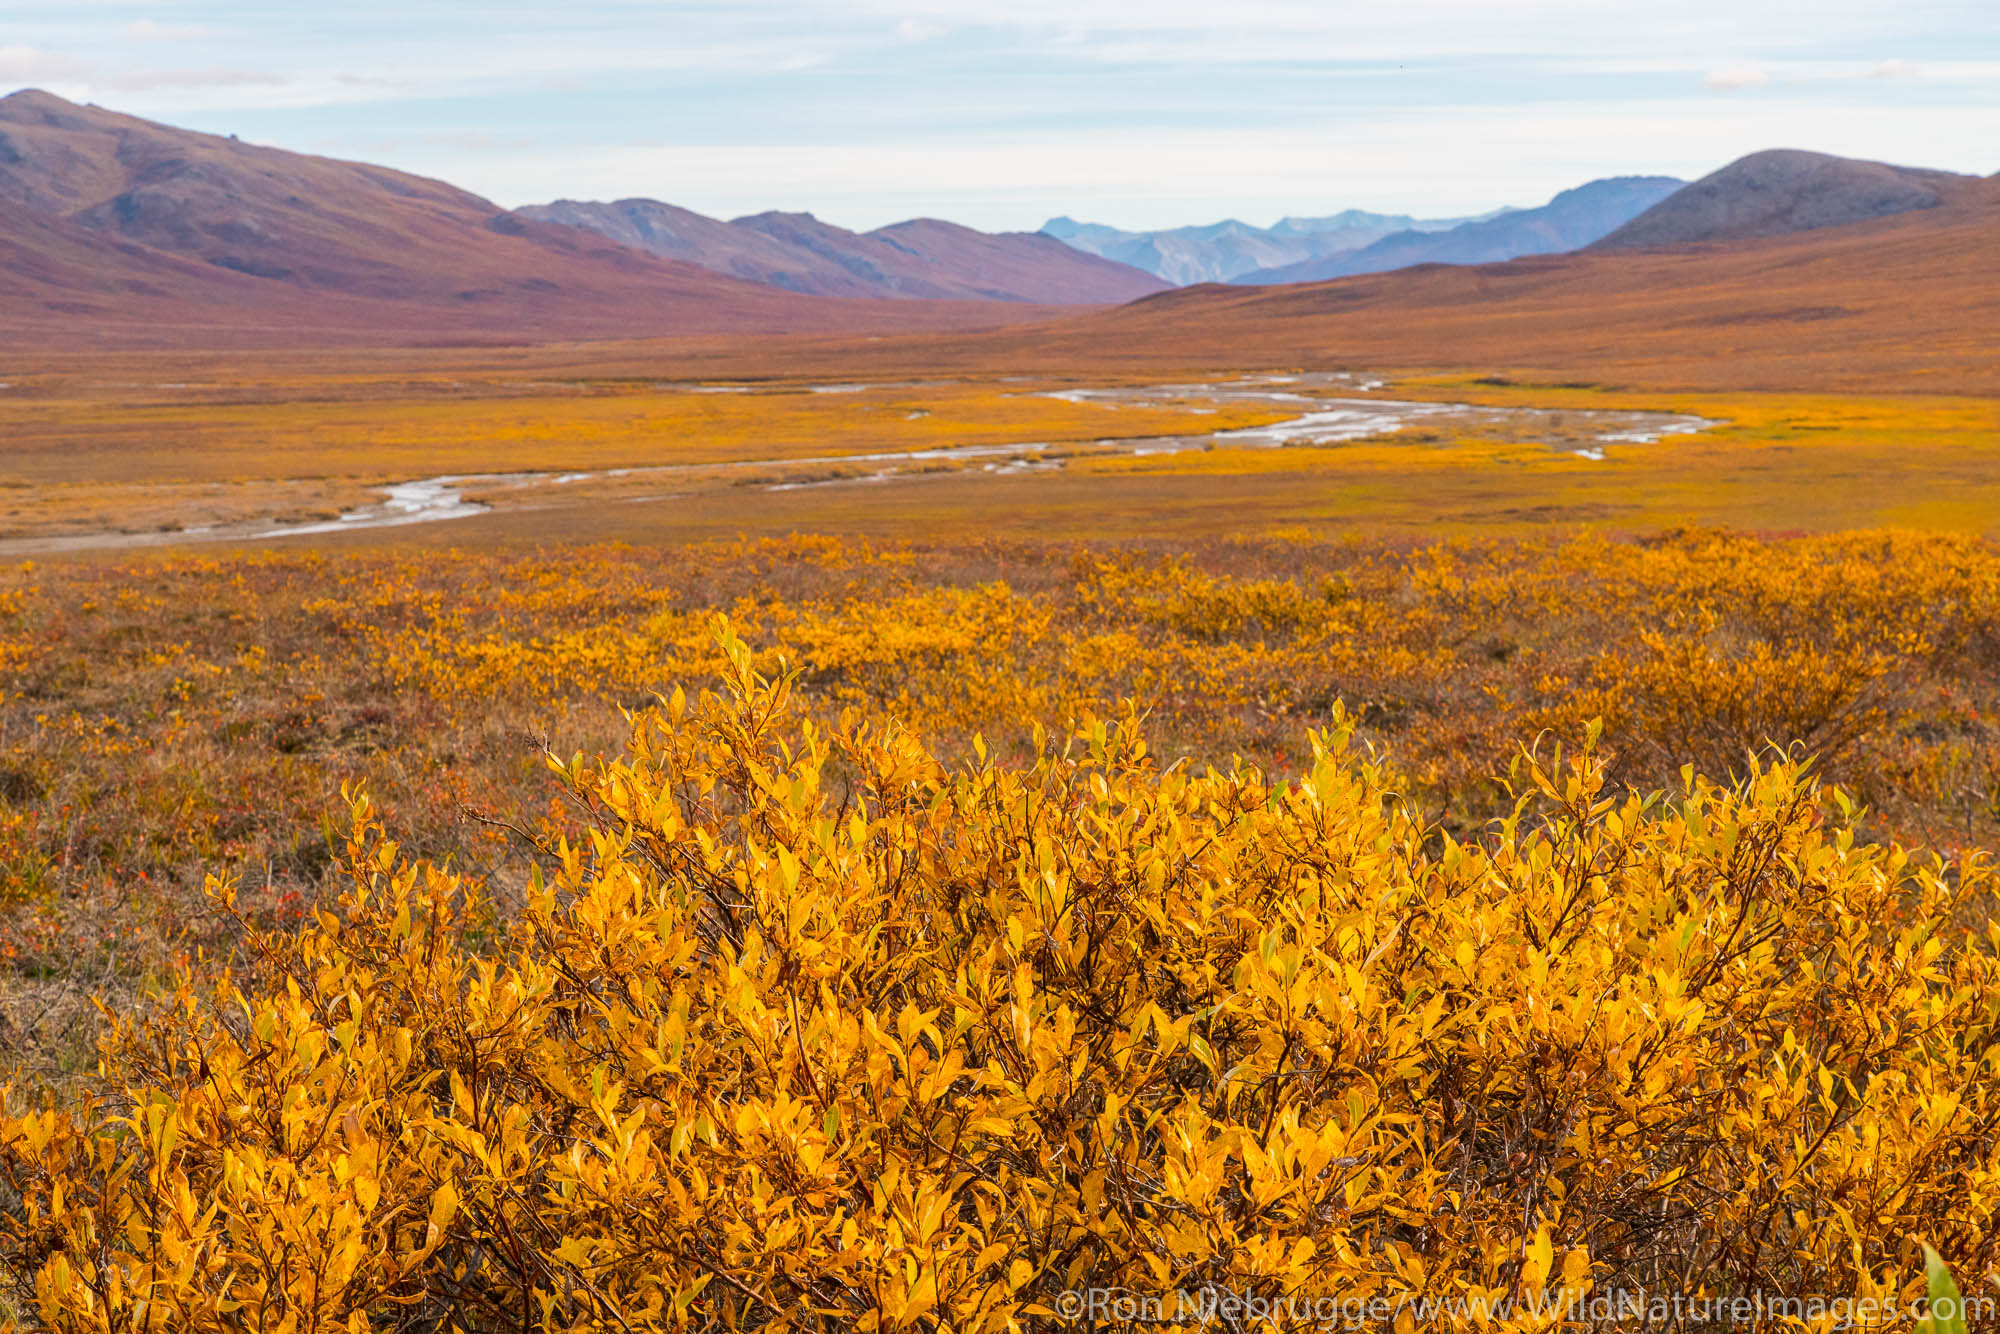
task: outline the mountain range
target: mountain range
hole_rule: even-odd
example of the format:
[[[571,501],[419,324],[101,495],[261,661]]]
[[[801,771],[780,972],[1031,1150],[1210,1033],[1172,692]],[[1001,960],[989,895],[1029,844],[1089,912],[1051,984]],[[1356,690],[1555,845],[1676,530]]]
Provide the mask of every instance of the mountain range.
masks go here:
[[[1128,231],[1060,216],[1045,222],[1041,232],[1077,249],[1147,271],[1177,286],[1208,282],[1231,282],[1253,273],[1354,251],[1394,234],[1442,232],[1474,219],[1431,219],[1350,210],[1323,217],[1289,217],[1266,229],[1232,219],[1212,224],[1151,231]]]
[[[1170,285],[1147,272],[1066,246],[1052,237],[1034,233],[990,234],[936,219],[915,219],[861,234],[801,213],[767,212],[726,222],[653,199],[626,199],[607,204],[564,200],[516,210],[520,218],[580,228],[659,256],[695,263],[714,271],[800,293],[824,296],[1018,301],[1079,304],[1114,304],[1166,289]]]
[[[1427,265],[1308,284],[1262,287],[1211,285],[1185,288],[1054,325],[964,339],[961,368],[1098,367],[1140,375],[1198,363],[1255,366],[1488,367],[1542,380],[1649,387],[2000,395],[2000,267],[2000,178],[1920,173],[1927,196],[1912,191],[1884,206],[1876,163],[1822,164],[1778,182],[1755,156],[1704,179],[1699,208],[1688,210],[1677,193],[1633,221],[1629,235],[1577,252],[1474,265]]]
[[[1587,246],[1626,224],[1686,185],[1673,177],[1620,177],[1599,180],[1559,193],[1546,205],[1459,224],[1443,231],[1403,230],[1355,248],[1279,267],[1262,269],[1231,279],[1239,284],[1264,285],[1314,281],[1397,269],[1425,263],[1474,264],[1502,261],[1522,256],[1566,252]]]
[[[1034,344],[1060,354],[1072,332],[1092,328],[1159,340],[1129,349],[1135,362],[1207,345],[1263,349],[1279,361],[1371,360],[1396,347],[1409,364],[1435,364],[1445,347],[1482,361],[1505,349],[1482,339],[1545,317],[1556,341],[1594,330],[1635,349],[1664,338],[1690,355],[1730,330],[1717,352],[1753,366],[1746,349],[1810,322],[1814,348],[1876,348],[1882,329],[1938,355],[1985,355],[1991,344],[1992,253],[2000,253],[2000,181],[1784,150],[1750,155],[1684,188],[1665,178],[1614,178],[1567,191],[1543,207],[1454,222],[1352,212],[1252,229],[1239,222],[1142,235],[1067,223],[1051,234],[989,234],[927,218],[856,234],[801,213],[770,213],[724,222],[651,200],[510,210],[439,180],[198,134],[29,91],[0,98],[0,341],[9,346],[476,342],[730,334],[923,335],[1035,324]],[[1110,236],[1143,237],[1153,263],[1178,244],[1187,264],[1220,265],[1246,286],[1169,289],[1169,278],[1084,250]],[[1114,316],[1050,322],[1135,297]],[[1879,367],[1908,359],[1898,342],[1879,348]],[[1647,310],[1645,327],[1606,326]],[[1443,342],[1409,342],[1430,326]]]
[[[990,301],[866,301],[807,296],[613,242],[592,232],[521,216],[449,184],[370,165],[298,154],[182,130],[27,89],[0,99],[0,310],[12,338],[115,338],[123,341],[511,339],[965,327],[1047,316],[1046,308]]]

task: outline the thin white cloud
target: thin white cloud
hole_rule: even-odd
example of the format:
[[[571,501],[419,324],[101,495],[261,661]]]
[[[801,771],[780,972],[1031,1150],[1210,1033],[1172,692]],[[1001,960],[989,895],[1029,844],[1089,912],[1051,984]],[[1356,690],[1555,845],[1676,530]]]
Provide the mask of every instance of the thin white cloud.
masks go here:
[[[1890,7],[1873,0],[1680,0],[1672,6],[1637,5],[1621,0],[1433,0],[1242,0],[1223,8],[1208,0],[1012,0],[998,7],[988,0],[765,0],[762,7],[822,18],[858,10],[887,17],[1012,33],[1087,57],[1119,62],[1289,62],[1308,59],[1420,61],[1498,54],[1610,55],[1630,51],[1670,52],[1686,60],[1711,49],[1721,33],[1736,50],[1790,50],[1829,32],[1859,41],[1910,33],[1964,31],[1991,22],[1986,0],[1912,0]]]
[[[1699,75],[1706,86],[1725,89],[1744,87],[1802,88],[1814,85],[1836,85],[1859,81],[1900,83],[2000,85],[2000,60],[1927,60],[1920,63],[1899,57],[1871,61],[1794,59],[1772,60],[1746,65],[1710,66],[1674,59],[1640,56],[1538,64],[1548,74],[1629,75]]]
[[[307,107],[318,89],[328,105],[394,100],[499,97],[520,88],[587,91],[624,74],[783,75],[834,67],[846,59],[950,59],[902,52],[917,45],[948,53],[976,45],[1023,73],[1076,78],[1075,64],[1206,68],[1321,64],[1350,79],[1370,70],[1387,77],[1489,57],[1560,74],[1621,66],[1672,73],[1734,92],[1758,85],[1747,71],[1764,70],[1771,85],[1795,81],[1790,69],[1815,44],[1835,37],[1845,46],[1876,40],[1885,58],[1854,63],[1884,81],[1903,77],[1893,37],[1912,32],[1990,28],[1989,0],[1722,0],[1684,0],[1670,8],[1606,0],[1403,0],[1240,0],[1225,11],[1206,0],[933,0],[645,0],[580,0],[564,9],[491,15],[479,30],[444,29],[419,17],[390,34],[343,41],[343,21],[290,16],[217,27],[215,0],[185,0],[172,11],[187,22],[144,19],[106,30],[138,40],[214,38],[217,70],[263,71],[300,58],[326,62],[345,74],[290,67],[281,79],[199,81],[182,72],[103,84],[110,91],[159,91],[142,111]],[[41,33],[82,28],[82,20],[60,21],[51,5],[0,0],[0,13],[24,10],[45,15],[30,40],[54,47]],[[237,88],[226,102],[206,103],[170,91]],[[384,11],[363,0],[352,31],[357,36]],[[320,33],[325,41],[300,43],[300,32]],[[74,84],[88,72],[79,65],[66,75]],[[1468,66],[1452,77],[1479,77]]]
[[[36,85],[45,83],[71,85],[87,79],[96,69],[91,63],[68,55],[23,44],[0,45],[0,84]]]
[[[224,65],[185,67],[139,63],[111,65],[25,44],[0,45],[0,86],[43,86],[73,100],[123,99],[119,108],[150,116],[216,110],[285,110],[507,94],[524,86],[589,91],[603,76],[617,74],[705,74],[778,75],[822,67],[835,58],[832,52],[788,39],[773,44],[739,41],[635,43],[612,49],[574,41],[508,41],[482,51],[480,58],[439,63],[426,49],[377,54],[376,67],[276,70]]]
[[[100,64],[63,53],[17,44],[0,47],[0,85],[46,86],[63,95],[88,96],[105,93],[140,93],[164,90],[268,88],[283,86],[285,78],[273,72],[220,67],[185,68],[161,67],[106,68]]]
[[[1703,83],[1707,87],[1714,90],[1731,92],[1763,87],[1770,83],[1770,73],[1762,67],[1738,65],[1712,70],[1705,76]]]
[[[480,153],[517,152],[540,146],[540,141],[526,136],[502,136],[474,130],[431,131],[423,136],[424,142],[445,147]]]
[[[189,41],[215,36],[218,30],[210,25],[165,23],[149,19],[141,19],[126,25],[120,33],[126,41],[155,43]]]
[[[120,92],[142,92],[159,90],[284,88],[288,81],[286,77],[272,72],[215,67],[177,69],[127,70],[91,76],[92,87]]]

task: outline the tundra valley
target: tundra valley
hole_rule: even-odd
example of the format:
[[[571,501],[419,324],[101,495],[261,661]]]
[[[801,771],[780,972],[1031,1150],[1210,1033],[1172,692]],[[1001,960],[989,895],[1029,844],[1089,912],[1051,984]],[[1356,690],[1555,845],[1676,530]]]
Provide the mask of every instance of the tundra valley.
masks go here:
[[[1058,218],[1041,232],[988,232],[930,218],[856,231],[795,211],[721,219],[648,197],[507,208],[438,180],[196,132],[26,89],[0,105],[0,1329],[82,1331],[1302,1331],[1355,1308],[1394,1330],[1719,1329],[1710,1316],[1647,1317],[1644,1294],[1786,1303],[1769,1327],[1827,1332],[1864,1301],[1884,1328],[1977,1329],[2000,1250],[2000,179],[1772,148],[1690,181],[1636,169],[1500,213],[1347,213],[1152,231]]]

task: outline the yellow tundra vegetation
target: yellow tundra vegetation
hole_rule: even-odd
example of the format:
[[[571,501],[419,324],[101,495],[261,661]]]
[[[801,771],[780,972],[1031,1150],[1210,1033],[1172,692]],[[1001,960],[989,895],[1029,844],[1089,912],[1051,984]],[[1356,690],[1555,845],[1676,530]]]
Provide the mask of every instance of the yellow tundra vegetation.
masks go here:
[[[1495,779],[1539,735],[1575,748],[1595,719],[1611,791],[1675,789],[1684,766],[1725,785],[1774,746],[1853,798],[1860,840],[1929,848],[1955,859],[2000,839],[2000,546],[1974,537],[1889,531],[1782,538],[1690,530],[1625,541],[1595,536],[1428,542],[1254,537],[1179,546],[1017,540],[882,545],[822,536],[681,546],[230,552],[0,567],[0,1066],[29,1082],[84,1082],[96,1064],[97,1001],[127,1011],[185,955],[231,963],[241,935],[201,894],[208,874],[240,880],[239,910],[264,929],[298,925],[340,891],[341,784],[361,782],[407,852],[517,892],[532,848],[586,831],[537,770],[541,737],[562,753],[616,751],[628,728],[619,710],[718,685],[728,664],[710,633],[713,615],[726,611],[767,675],[790,659],[800,709],[824,726],[849,707],[911,727],[948,763],[967,759],[975,732],[1008,765],[1035,761],[1032,725],[1137,708],[1162,765],[1297,771],[1312,759],[1306,737],[1343,702],[1357,749],[1380,759],[1422,822],[1476,842],[1512,804]]]
[[[2000,931],[1962,926],[1991,885],[1984,866],[1943,867],[1854,837],[1847,807],[1789,762],[1756,766],[1726,788],[1694,776],[1658,795],[1620,794],[1595,752],[1522,754],[1504,818],[1462,842],[1420,819],[1333,707],[1291,776],[1156,762],[1134,717],[1091,720],[1005,764],[977,746],[950,762],[876,707],[826,716],[725,631],[719,691],[636,714],[622,759],[550,761],[582,815],[579,835],[542,846],[523,894],[405,857],[360,795],[341,902],[296,930],[250,930],[241,968],[221,978],[183,967],[160,1005],[117,1024],[95,1095],[45,1103],[16,1092],[0,1125],[0,1251],[25,1323],[62,1331],[526,1330],[997,1331],[1073,1328],[1088,1290],[1475,1303],[1436,1322],[1498,1331],[1554,1328],[1561,1313],[1528,1305],[1609,1289],[1915,1299],[1929,1241],[1965,1275],[1994,1263],[2000,1178]],[[1277,1315],[1240,1328],[1298,1329]]]

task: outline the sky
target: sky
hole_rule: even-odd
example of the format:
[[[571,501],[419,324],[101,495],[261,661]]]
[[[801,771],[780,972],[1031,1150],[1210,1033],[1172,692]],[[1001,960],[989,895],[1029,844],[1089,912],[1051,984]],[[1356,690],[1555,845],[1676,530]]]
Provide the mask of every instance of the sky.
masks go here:
[[[176,125],[439,176],[510,207],[560,198],[656,197],[723,218],[778,207],[865,229],[913,216],[938,216],[992,230],[1036,228],[1056,213],[1133,228],[1325,214],[1351,207],[1442,218],[1535,204],[1582,181],[1617,174],[1701,175],[1758,148],[1794,147],[1986,174],[2000,171],[2000,4],[1992,0],[1406,0],[985,0],[481,0],[353,0],[294,5],[260,0],[0,0],[0,92],[31,86]]]

